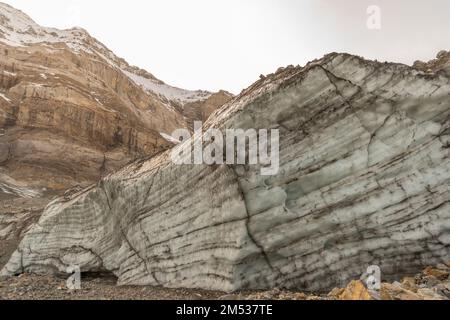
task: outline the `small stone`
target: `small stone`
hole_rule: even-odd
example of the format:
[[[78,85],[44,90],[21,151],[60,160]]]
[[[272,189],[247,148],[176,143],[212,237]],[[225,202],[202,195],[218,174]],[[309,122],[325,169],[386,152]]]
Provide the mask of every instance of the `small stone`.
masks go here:
[[[306,294],[302,293],[296,293],[294,296],[294,300],[306,300],[308,296]]]
[[[431,288],[439,284],[441,282],[436,277],[432,276],[426,276],[422,278],[424,279],[423,280],[426,288]]]
[[[447,289],[447,286],[442,283],[440,283],[434,288],[432,289],[437,293],[442,296],[447,297],[445,298],[450,298],[450,290]]]
[[[402,285],[397,282],[392,284],[387,283],[383,283],[382,285],[381,292],[381,299],[384,300],[422,300],[420,296],[417,294],[409,290],[403,288],[400,286]]]
[[[450,281],[446,281],[442,282],[442,284],[446,289],[450,291]]]
[[[443,270],[431,267],[428,267],[422,272],[428,276],[432,276],[438,279],[439,280],[444,280],[448,278],[449,277],[449,273],[447,270]]]
[[[334,288],[328,295],[328,297],[332,297],[336,298],[342,295],[345,289],[343,288]]]
[[[437,59],[440,59],[445,57],[450,54],[448,53],[450,52],[448,52],[444,50],[441,51],[440,50],[436,56]]]
[[[373,299],[369,292],[362,282],[359,280],[354,280],[344,289],[343,293],[339,296],[339,300],[373,300]]]
[[[401,284],[402,287],[413,292],[417,292],[418,288],[416,282],[416,280],[412,277],[408,277],[404,278]]]
[[[321,300],[321,298],[317,296],[308,296],[306,300],[313,301]]]
[[[226,294],[228,295],[224,295],[218,298],[218,300],[232,300],[230,301],[236,300],[240,300],[240,296],[235,294]]]
[[[438,294],[433,290],[428,288],[424,288],[426,289],[419,289],[417,293],[423,300],[444,300],[446,299],[442,296]]]
[[[441,264],[443,263],[439,264],[436,266],[437,269],[447,271],[447,273],[450,269],[450,267],[449,267],[445,264]]]

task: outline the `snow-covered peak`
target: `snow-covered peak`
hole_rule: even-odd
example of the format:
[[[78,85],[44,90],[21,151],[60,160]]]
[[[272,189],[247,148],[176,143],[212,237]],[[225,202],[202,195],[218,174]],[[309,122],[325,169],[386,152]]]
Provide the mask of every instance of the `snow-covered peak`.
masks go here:
[[[183,105],[187,103],[206,100],[213,94],[204,90],[193,91],[177,88],[166,84],[144,70],[131,66],[122,59],[118,57],[104,45],[89,35],[88,32],[80,28],[74,28],[65,30],[43,27],[34,22],[28,15],[4,3],[0,3],[0,41],[10,46],[24,46],[43,43],[48,44],[64,43],[72,50],[76,53],[82,52],[98,56],[112,67],[121,71],[135,83],[140,86],[148,92],[152,93],[168,102],[172,102]]]
[[[0,41],[11,46],[21,46],[39,43],[65,43],[72,49],[78,52],[78,51],[83,50],[87,52],[92,52],[85,44],[86,40],[89,36],[86,31],[80,28],[74,28],[66,30],[61,30],[53,28],[49,28],[43,27],[34,22],[30,17],[21,11],[14,8],[4,3],[0,3]]]
[[[31,27],[39,27],[30,17],[21,11],[10,6],[10,5],[0,2],[0,17],[1,27],[5,27],[10,29],[10,31],[15,32],[23,33],[27,32],[27,29]]]

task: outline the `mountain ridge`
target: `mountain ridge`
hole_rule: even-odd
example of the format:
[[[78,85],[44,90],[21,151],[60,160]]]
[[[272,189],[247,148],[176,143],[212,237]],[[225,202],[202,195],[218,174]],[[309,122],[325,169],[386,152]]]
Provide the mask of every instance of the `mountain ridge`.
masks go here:
[[[110,170],[119,168],[121,164],[135,157],[152,155],[174,143],[166,139],[174,129],[191,128],[194,120],[204,121],[210,113],[232,97],[229,93],[222,91],[215,93],[204,91],[191,91],[169,86],[145,70],[129,65],[124,59],[117,57],[114,53],[83,29],[77,28],[61,30],[39,26],[26,14],[6,4],[0,3],[0,54],[2,58],[0,65],[0,119],[1,133],[0,148],[7,157],[0,159],[1,163],[17,161],[21,158],[16,151],[24,139],[14,138],[13,130],[22,132],[32,140],[36,138],[42,143],[45,130],[56,142],[66,138],[68,146],[74,141],[79,144],[75,149],[83,149],[90,144],[97,154],[95,167]],[[84,172],[82,158],[74,166],[67,163],[63,167],[70,167],[72,172]],[[89,173],[88,181],[94,182],[104,169]],[[77,184],[73,176],[74,182],[61,184],[61,189]],[[53,156],[48,152],[42,160]],[[40,133],[33,136],[32,130]],[[112,150],[116,155],[107,155]],[[27,165],[34,161],[28,158]]]
[[[61,29],[43,27],[34,22],[31,17],[7,4],[0,2],[0,36],[3,42],[12,46],[16,46],[43,43],[63,43],[76,52],[83,51],[87,53],[100,55],[113,66],[121,70],[129,76],[136,84],[141,85],[150,92],[164,97],[169,101],[184,104],[189,102],[204,101],[214,93],[203,90],[187,90],[168,85],[147,71],[138,67],[129,65],[123,58],[117,57],[114,53],[98,40],[90,35],[88,31],[82,28],[78,27],[60,30]]]
[[[103,176],[115,171],[137,158],[152,156],[171,147],[174,143],[169,138],[172,131],[182,128],[192,129],[194,120],[204,121],[215,110],[232,97],[225,90],[217,93],[184,90],[167,85],[145,70],[131,66],[83,29],[77,28],[62,30],[40,26],[24,13],[4,3],[0,3],[0,265],[4,262],[31,225],[36,222],[45,206],[56,196],[68,195],[97,181]]]

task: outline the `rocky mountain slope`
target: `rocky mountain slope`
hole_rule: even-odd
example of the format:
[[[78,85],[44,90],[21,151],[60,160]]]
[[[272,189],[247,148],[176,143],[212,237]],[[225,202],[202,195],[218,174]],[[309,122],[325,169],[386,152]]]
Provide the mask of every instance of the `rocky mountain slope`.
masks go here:
[[[3,169],[2,173],[31,187],[46,187],[52,189],[63,189],[73,185],[97,180],[102,174],[116,169],[137,156],[155,154],[171,145],[160,133],[170,133],[175,129],[189,127],[194,119],[204,120],[212,111],[231,97],[226,92],[212,93],[201,91],[190,91],[172,87],[162,82],[146,71],[130,66],[82,29],[60,30],[41,27],[23,13],[5,4],[0,4],[0,163]],[[8,187],[1,187],[4,193],[13,190]],[[8,184],[3,178],[0,183]],[[193,103],[196,110],[191,112]]]
[[[55,196],[70,188],[74,188],[69,194],[98,181],[100,177],[118,169],[130,161],[139,157],[153,155],[170,147],[174,144],[166,139],[168,134],[179,128],[191,128],[194,120],[206,120],[210,113],[230,99],[231,95],[224,91],[214,93],[179,89],[166,84],[144,70],[129,65],[82,29],[61,30],[39,26],[30,17],[6,4],[0,3],[0,266],[4,263],[27,228],[38,219],[45,205]]]
[[[449,159],[450,119],[450,78],[440,70],[427,72],[400,64],[372,62],[352,55],[333,53],[302,67],[288,67],[261,79],[212,115],[205,126],[221,129],[233,128],[280,129],[280,171],[274,176],[260,176],[261,165],[177,165],[172,162],[168,151],[146,160],[137,161],[104,178],[97,184],[70,196],[53,201],[26,236],[2,272],[6,276],[25,272],[48,273],[64,273],[69,265],[79,265],[83,272],[111,272],[118,278],[118,284],[159,285],[167,287],[201,288],[227,291],[281,287],[318,291],[344,286],[352,279],[359,278],[369,265],[379,265],[384,279],[413,274],[426,266],[450,261],[450,167]]]

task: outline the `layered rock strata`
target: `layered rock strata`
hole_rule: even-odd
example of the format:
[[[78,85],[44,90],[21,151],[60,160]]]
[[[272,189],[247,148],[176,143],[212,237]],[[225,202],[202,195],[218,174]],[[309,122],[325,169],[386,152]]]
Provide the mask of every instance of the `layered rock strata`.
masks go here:
[[[40,26],[24,13],[0,2],[0,166],[5,174],[30,186],[58,190],[62,190],[79,184],[86,185],[95,182],[103,175],[116,170],[137,157],[155,154],[168,148],[174,144],[163,137],[178,128],[190,128],[194,120],[204,120],[211,112],[231,98],[230,94],[223,92],[192,91],[176,88],[166,84],[146,71],[129,65],[126,61],[118,57],[105,46],[82,29],[59,30]],[[185,109],[198,109],[186,114]]]

